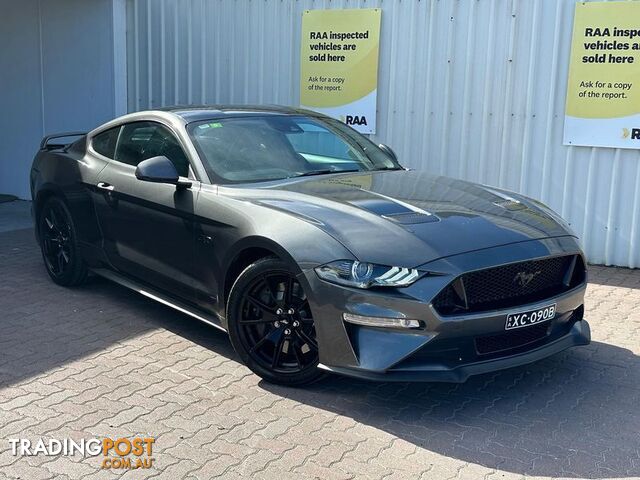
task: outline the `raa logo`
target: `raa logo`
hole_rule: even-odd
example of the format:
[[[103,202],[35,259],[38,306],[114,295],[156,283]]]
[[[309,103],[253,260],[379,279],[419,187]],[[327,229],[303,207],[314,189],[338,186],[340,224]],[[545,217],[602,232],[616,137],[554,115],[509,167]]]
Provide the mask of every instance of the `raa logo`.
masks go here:
[[[345,115],[347,116],[341,115],[340,120],[344,123],[348,125],[368,125],[367,123],[366,116],[362,115],[362,116]]]
[[[631,129],[623,128],[623,132],[622,137],[623,139],[640,140],[640,128],[635,128]]]

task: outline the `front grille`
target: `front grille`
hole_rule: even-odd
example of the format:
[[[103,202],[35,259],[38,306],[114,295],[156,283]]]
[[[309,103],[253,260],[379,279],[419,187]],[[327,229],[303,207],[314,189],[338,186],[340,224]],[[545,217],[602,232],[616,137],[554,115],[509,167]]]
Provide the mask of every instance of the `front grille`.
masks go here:
[[[442,315],[479,312],[510,307],[543,300],[563,293],[585,282],[585,267],[580,255],[569,255],[509,264],[464,274],[458,277],[435,297],[433,307]]]
[[[548,321],[537,325],[520,328],[512,331],[490,336],[479,337],[475,339],[476,352],[480,355],[485,355],[513,349],[524,346],[542,339],[547,336],[549,325]]]

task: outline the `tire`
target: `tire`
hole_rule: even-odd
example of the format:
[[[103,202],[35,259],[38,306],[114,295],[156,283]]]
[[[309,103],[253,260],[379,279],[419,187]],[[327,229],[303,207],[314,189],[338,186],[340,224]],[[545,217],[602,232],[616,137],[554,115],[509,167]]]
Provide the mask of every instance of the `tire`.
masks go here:
[[[68,287],[77,286],[85,283],[88,273],[87,267],[79,252],[76,230],[71,214],[65,203],[59,197],[51,197],[45,201],[38,214],[38,227],[40,246],[45,266],[50,277],[57,284]]]
[[[307,384],[318,380],[326,374],[318,369],[318,347],[315,336],[315,327],[304,289],[286,263],[274,257],[268,257],[259,260],[247,267],[238,277],[232,287],[227,305],[228,330],[232,345],[247,367],[259,376],[271,383],[291,386]]]

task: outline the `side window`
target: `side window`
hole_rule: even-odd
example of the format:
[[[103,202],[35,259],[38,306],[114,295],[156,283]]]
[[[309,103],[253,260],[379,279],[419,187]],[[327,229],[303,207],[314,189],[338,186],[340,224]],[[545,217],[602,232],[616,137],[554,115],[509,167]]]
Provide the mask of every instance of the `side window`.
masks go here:
[[[92,141],[92,146],[95,151],[100,154],[113,160],[120,127],[118,126],[101,133],[95,136]]]
[[[141,161],[154,156],[153,154],[149,154],[148,144],[155,129],[154,124],[147,122],[135,122],[123,126],[117,146],[115,154],[115,160],[134,166],[137,166]]]
[[[159,127],[157,134],[162,138],[162,144],[159,155],[163,155],[170,159],[176,168],[179,175],[183,177],[189,177],[189,162],[182,148],[173,134],[167,129],[163,127]]]
[[[187,177],[189,172],[189,162],[182,148],[172,133],[165,127],[159,124],[151,122],[135,122],[123,126],[115,153],[115,160],[134,166],[138,165],[142,161],[157,156],[164,155],[173,162],[180,176]]]

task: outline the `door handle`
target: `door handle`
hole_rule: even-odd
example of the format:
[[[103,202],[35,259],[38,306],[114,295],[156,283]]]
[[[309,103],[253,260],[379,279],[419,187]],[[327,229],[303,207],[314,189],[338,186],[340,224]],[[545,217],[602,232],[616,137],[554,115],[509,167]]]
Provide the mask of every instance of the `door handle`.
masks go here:
[[[114,190],[115,188],[114,186],[108,183],[103,182],[99,182],[97,185],[98,188],[110,192]]]

